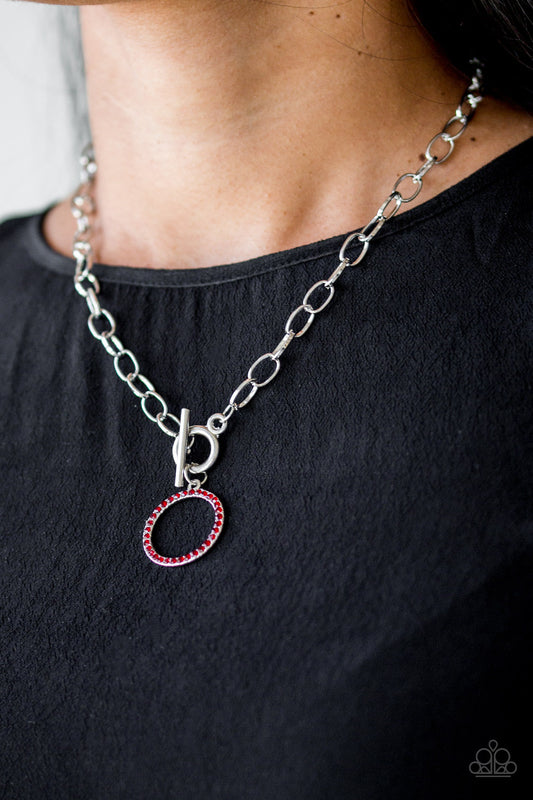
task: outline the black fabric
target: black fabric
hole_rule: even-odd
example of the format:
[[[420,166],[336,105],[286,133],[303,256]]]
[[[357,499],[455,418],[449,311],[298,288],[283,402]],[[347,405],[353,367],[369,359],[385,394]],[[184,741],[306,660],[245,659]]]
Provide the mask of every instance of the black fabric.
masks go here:
[[[2,798],[220,800],[378,800],[525,796],[531,745],[521,723],[530,724],[532,659],[530,649],[532,533],[531,456],[531,268],[530,139],[427,203],[394,217],[377,237],[362,268],[345,271],[330,305],[283,355],[281,373],[232,418],[206,486],[221,498],[227,514],[222,537],[204,557],[185,567],[163,568],[148,560],[142,549],[142,528],[152,509],[175,489],[171,441],[143,416],[138,401],[117,378],[111,359],[87,331],[87,306],[72,288],[73,261],[51,251],[41,237],[41,214],[9,221],[0,226],[2,450],[2,642],[0,784]],[[185,405],[196,425],[222,409],[254,360],[280,341],[287,317],[312,283],[332,273],[343,236],[239,264],[171,271],[96,266],[103,304],[117,316],[119,336],[177,415]],[[212,520],[197,501],[176,506],[161,518],[163,546],[178,554],[201,542]],[[512,778],[479,780],[468,769],[478,750],[494,739],[508,749],[519,770]]]

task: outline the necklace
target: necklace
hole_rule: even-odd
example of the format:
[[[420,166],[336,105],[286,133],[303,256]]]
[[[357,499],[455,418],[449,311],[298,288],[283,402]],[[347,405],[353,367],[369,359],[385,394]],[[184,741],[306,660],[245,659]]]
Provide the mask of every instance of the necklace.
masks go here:
[[[94,256],[91,241],[91,216],[96,212],[92,192],[97,170],[92,145],[86,147],[81,156],[81,183],[71,201],[71,210],[77,225],[73,246],[75,264],[74,287],[85,300],[89,309],[88,328],[113,359],[116,374],[140,400],[141,409],[147,418],[173,439],[172,456],[175,466],[175,485],[180,491],[169,496],[156,507],[145,523],[142,538],[144,551],[151,561],[161,566],[174,567],[191,563],[207,553],[220,536],[224,521],[224,509],[218,497],[202,488],[207,478],[207,470],[213,466],[219,454],[218,437],[226,431],[230,417],[250,402],[259,388],[263,388],[275,378],[280,368],[280,358],[292,341],[306,333],[317,315],[327,307],[334,295],[334,285],[346,268],[358,266],[366,255],[370,244],[386,222],[394,216],[403,204],[413,201],[421,191],[424,177],[430,170],[446,161],[454,150],[455,141],[463,134],[483,96],[481,64],[473,58],[474,74],[455,111],[441,130],[430,139],[425,151],[425,161],[416,172],[403,173],[395,182],[391,192],[365,227],[347,236],[339,251],[339,263],[327,279],[319,280],[308,289],[301,303],[290,314],[286,322],[284,335],[272,351],[261,355],[250,367],[246,377],[233,392],[224,410],[211,414],[205,426],[189,424],[190,409],[182,408],[179,419],[170,412],[166,400],[140,371],[138,360],[131,350],[125,348],[116,334],[115,317],[99,303],[100,285],[92,270]],[[214,511],[214,520],[210,533],[199,545],[183,555],[168,557],[159,554],[153,545],[153,532],[159,517],[175,504],[191,498],[199,498],[209,503]],[[201,464],[188,460],[196,436],[206,438],[210,454]],[[406,196],[399,190],[405,180],[411,183],[411,193]],[[433,152],[439,145],[445,151],[438,154]],[[355,253],[347,254],[349,246],[355,248]]]

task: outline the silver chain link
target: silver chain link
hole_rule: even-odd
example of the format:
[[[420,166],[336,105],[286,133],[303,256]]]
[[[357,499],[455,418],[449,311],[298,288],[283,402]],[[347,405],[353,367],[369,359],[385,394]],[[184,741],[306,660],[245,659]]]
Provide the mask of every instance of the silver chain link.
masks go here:
[[[392,190],[368,224],[345,239],[339,252],[339,263],[327,279],[318,280],[306,293],[301,304],[292,311],[285,324],[285,334],[273,350],[262,355],[251,365],[246,377],[232,393],[223,412],[211,414],[207,422],[208,429],[217,436],[225,431],[229,420],[233,413],[248,404],[259,389],[269,384],[277,375],[281,365],[280,358],[295,338],[303,336],[309,329],[316,316],[329,305],[335,292],[334,285],[346,268],[358,265],[365,257],[372,241],[387,221],[397,213],[401,206],[414,200],[421,191],[424,177],[432,168],[445,162],[454,150],[455,142],[465,131],[483,97],[481,68],[479,62],[473,60],[474,74],[455,111],[438,134],[432,137],[425,150],[425,161],[416,172],[407,172],[396,180]],[[89,218],[96,212],[92,191],[97,169],[92,144],[84,149],[80,159],[81,171],[80,185],[71,201],[71,209],[77,228],[73,243],[73,255],[75,262],[74,287],[86,301],[89,311],[88,326],[91,333],[112,357],[117,375],[141,401],[142,412],[168,436],[175,437],[179,434],[180,420],[169,411],[167,402],[155,389],[151,381],[142,374],[136,356],[124,346],[116,334],[116,320],[108,310],[102,307],[99,300],[100,283],[92,271],[94,255],[91,243],[92,229]],[[260,378],[256,371],[260,364],[266,364],[270,370],[269,374]],[[406,196],[399,190],[404,181],[411,181],[405,184],[411,191]],[[353,244],[359,248],[359,252],[346,255],[347,248]],[[437,143],[446,145],[445,152],[435,153]]]

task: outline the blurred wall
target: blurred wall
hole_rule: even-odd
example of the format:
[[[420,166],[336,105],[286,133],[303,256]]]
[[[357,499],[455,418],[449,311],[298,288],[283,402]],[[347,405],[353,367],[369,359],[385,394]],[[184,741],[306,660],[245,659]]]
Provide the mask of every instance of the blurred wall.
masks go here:
[[[14,215],[38,210],[71,193],[77,182],[77,158],[85,120],[76,118],[83,103],[80,93],[84,94],[81,50],[77,20],[77,10],[9,0],[0,0],[0,220]]]

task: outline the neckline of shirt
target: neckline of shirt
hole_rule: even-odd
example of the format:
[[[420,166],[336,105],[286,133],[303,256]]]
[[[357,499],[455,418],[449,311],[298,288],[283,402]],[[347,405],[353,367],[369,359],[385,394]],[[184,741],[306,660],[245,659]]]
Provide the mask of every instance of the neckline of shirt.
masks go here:
[[[349,231],[323,240],[302,245],[286,250],[256,257],[246,261],[200,268],[168,269],[117,266],[95,263],[93,269],[94,274],[103,281],[149,287],[188,287],[211,286],[254,277],[280,269],[292,267],[330,256],[336,256]],[[519,165],[533,144],[532,136],[494,159],[460,181],[412,209],[408,209],[390,220],[371,244],[374,248],[384,241],[457,205],[496,181],[508,176],[509,170],[514,163]],[[72,276],[74,271],[74,261],[52,249],[45,240],[42,230],[42,222],[51,205],[41,212],[29,216],[25,239],[28,254],[34,262],[57,273]]]

